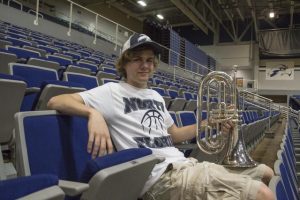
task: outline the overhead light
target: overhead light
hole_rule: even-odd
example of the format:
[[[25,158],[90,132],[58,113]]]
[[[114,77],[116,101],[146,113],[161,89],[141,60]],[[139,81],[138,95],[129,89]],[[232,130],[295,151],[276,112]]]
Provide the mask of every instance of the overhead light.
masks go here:
[[[162,20],[163,19],[164,19],[163,15],[159,14],[157,14],[156,17]]]
[[[269,12],[269,18],[274,18],[275,16],[275,15],[274,11],[270,11],[272,12]]]
[[[142,0],[138,0],[140,1],[137,1],[137,3],[144,7],[147,6],[146,2]]]

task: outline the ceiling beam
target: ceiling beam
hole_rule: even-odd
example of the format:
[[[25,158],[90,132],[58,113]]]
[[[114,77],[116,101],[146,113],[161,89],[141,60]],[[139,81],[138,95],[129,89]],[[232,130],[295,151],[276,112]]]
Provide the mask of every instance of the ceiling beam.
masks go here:
[[[202,0],[205,5],[210,11],[217,20],[219,23],[220,24],[221,24],[224,29],[234,42],[235,39],[234,36],[232,34],[228,29],[223,23],[219,16],[218,16],[214,10],[211,6],[206,0]]]
[[[216,30],[211,26],[206,18],[195,8],[196,6],[195,7],[195,3],[194,1],[192,5],[191,3],[186,1],[182,1],[185,5],[187,7],[203,22],[211,31],[215,33]]]
[[[190,10],[181,2],[183,1],[177,0],[171,0],[172,3],[182,12],[197,26],[205,33],[208,34],[208,29],[200,19],[199,21],[199,19],[194,13],[190,12]]]
[[[177,10],[177,7],[173,6],[175,7],[171,7],[159,9],[152,10],[144,12],[143,12],[140,14],[136,14],[138,17],[145,16],[158,13],[159,12],[166,12],[170,11]]]
[[[227,17],[230,21],[230,22],[232,29],[234,38],[234,42],[237,38],[236,31],[233,20],[232,15],[230,15],[230,13],[225,9],[223,9],[224,12]],[[222,4],[221,0],[218,0],[218,3],[221,4]]]
[[[250,22],[249,24],[248,22],[248,24],[241,35],[239,36],[238,40],[241,41],[241,40],[247,32],[251,26],[253,22],[253,18]]]
[[[240,8],[237,6],[235,9],[239,16],[244,23],[245,19],[241,12]],[[238,1],[236,0],[232,0],[232,2],[238,4]]]
[[[290,23],[289,27],[292,28],[293,26],[293,21],[294,7],[294,1],[290,1]]]
[[[191,22],[187,22],[183,23],[171,24],[169,24],[173,27],[175,27],[188,26],[193,25],[193,23]]]
[[[256,15],[255,9],[253,5],[252,4],[252,0],[247,0],[248,6],[250,7],[251,11],[251,13],[254,24],[256,36],[259,36],[257,35],[258,33],[258,27]],[[255,38],[258,39],[258,37]]]

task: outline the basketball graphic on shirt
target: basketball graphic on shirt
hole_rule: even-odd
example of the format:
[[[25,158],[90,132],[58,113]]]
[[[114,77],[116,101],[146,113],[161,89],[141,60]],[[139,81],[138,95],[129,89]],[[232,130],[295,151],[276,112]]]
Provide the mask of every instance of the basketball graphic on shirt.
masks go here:
[[[151,134],[151,130],[155,129],[156,130],[163,130],[163,124],[164,120],[161,114],[156,110],[148,110],[144,115],[141,121],[141,123],[143,130],[149,132],[147,133]]]

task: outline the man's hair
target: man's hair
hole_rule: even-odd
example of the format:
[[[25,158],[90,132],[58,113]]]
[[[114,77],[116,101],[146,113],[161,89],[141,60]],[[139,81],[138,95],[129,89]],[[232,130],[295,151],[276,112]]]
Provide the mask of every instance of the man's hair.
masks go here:
[[[136,48],[125,51],[119,58],[116,62],[116,67],[117,71],[121,77],[125,78],[126,80],[127,76],[126,71],[124,67],[128,62],[132,61],[132,59],[136,56],[138,52],[145,50],[153,50],[152,46],[144,45],[142,46],[136,47]],[[154,69],[156,69],[159,63],[158,57],[159,56],[155,54],[154,63]]]

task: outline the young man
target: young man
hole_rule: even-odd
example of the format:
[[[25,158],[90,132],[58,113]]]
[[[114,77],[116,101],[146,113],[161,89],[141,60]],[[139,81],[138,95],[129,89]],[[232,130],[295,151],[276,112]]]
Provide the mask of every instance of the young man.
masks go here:
[[[61,95],[53,98],[48,102],[48,107],[70,115],[80,115],[88,118],[89,140],[87,150],[94,157],[104,155],[113,151],[112,140],[117,150],[139,147],[151,149],[155,155],[165,157],[165,161],[155,166],[142,192],[144,199],[258,199],[274,199],[273,195],[267,186],[256,180],[263,179],[268,182],[273,174],[272,170],[264,165],[241,172],[231,173],[226,169],[219,165],[206,162],[200,163],[194,159],[186,157],[172,144],[195,138],[196,126],[192,125],[178,128],[175,124],[167,110],[163,98],[155,91],[147,88],[148,81],[158,64],[158,46],[147,36],[143,34],[134,34],[125,43],[122,50],[122,54],[117,63],[117,69],[124,78],[124,82],[116,83],[108,83],[102,86],[81,93]],[[223,124],[223,131],[228,132],[231,127],[231,123]]]

